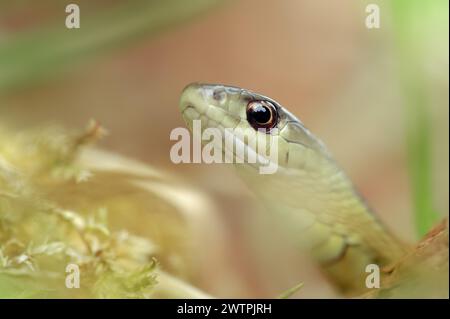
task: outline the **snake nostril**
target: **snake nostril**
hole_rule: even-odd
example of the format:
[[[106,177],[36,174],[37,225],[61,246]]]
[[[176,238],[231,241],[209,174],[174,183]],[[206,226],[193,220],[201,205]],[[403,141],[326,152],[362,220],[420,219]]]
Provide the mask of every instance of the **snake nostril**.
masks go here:
[[[226,98],[226,93],[224,88],[215,88],[212,95],[213,99],[219,102],[223,102]]]

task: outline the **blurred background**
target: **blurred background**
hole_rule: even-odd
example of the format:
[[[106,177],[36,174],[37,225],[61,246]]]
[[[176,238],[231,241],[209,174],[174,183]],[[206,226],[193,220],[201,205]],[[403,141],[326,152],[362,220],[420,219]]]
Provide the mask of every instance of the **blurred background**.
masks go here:
[[[186,1],[180,0],[119,1],[115,0],[73,1],[80,6],[81,29],[65,28],[66,1],[47,0],[42,1],[0,1],[0,125],[11,127],[18,131],[47,124],[57,124],[69,128],[83,127],[90,118],[97,119],[110,133],[100,143],[100,147],[141,161],[172,175],[209,198],[214,205],[213,215],[223,232],[213,240],[199,242],[193,249],[202,254],[186,277],[194,285],[215,296],[224,297],[273,297],[301,282],[306,286],[294,296],[303,298],[337,296],[314,268],[287,243],[281,242],[261,213],[250,192],[226,165],[175,165],[170,161],[169,151],[174,142],[169,140],[170,130],[185,126],[177,108],[180,91],[186,84],[196,81],[228,84],[243,87],[274,98],[301,119],[327,146],[383,221],[405,241],[414,242],[449,211],[448,0],[420,1],[394,1],[235,0],[231,1],[201,0]],[[366,7],[370,2],[380,6],[380,29],[369,29],[365,27]],[[212,231],[206,223],[198,232]]]

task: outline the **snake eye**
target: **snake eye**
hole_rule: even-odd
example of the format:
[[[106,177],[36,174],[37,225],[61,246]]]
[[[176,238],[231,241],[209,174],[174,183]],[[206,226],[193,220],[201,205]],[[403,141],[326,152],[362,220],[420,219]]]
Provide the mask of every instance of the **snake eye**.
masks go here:
[[[277,123],[278,119],[278,115],[275,106],[271,102],[263,100],[258,101],[251,101],[247,106],[247,119],[250,124],[253,128],[258,129],[264,129],[269,130],[274,127]]]

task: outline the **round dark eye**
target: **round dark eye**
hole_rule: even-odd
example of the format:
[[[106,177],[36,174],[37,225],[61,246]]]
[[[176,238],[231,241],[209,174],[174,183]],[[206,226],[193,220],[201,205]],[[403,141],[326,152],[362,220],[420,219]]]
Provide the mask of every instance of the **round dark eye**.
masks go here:
[[[248,104],[247,109],[247,119],[250,124],[253,128],[258,129],[264,129],[268,130],[274,127],[277,123],[278,117],[277,112],[275,106],[271,102],[262,100],[260,101],[252,101]]]

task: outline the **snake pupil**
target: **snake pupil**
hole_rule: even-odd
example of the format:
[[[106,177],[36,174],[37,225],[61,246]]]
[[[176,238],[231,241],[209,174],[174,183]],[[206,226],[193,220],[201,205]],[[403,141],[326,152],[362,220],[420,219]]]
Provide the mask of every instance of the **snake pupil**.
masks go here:
[[[259,129],[263,128],[268,129],[274,127],[277,121],[277,116],[275,106],[271,103],[267,101],[251,101],[247,107],[247,120],[255,129]]]
[[[254,118],[256,122],[263,124],[267,123],[270,120],[271,116],[270,112],[266,107],[259,105],[253,109],[253,118]]]

